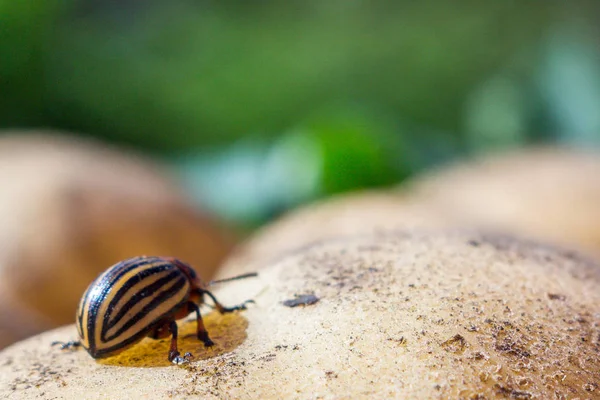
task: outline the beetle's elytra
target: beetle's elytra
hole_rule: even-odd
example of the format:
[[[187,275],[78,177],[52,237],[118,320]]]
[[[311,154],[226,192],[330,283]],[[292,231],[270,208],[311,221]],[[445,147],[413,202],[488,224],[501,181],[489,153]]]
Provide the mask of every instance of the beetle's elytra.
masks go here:
[[[213,301],[217,310],[222,314],[244,309],[246,302],[240,305],[228,308],[220,304],[211,292],[207,290],[208,285],[201,281],[189,265],[175,258],[141,256],[122,261],[112,266],[91,283],[80,301],[75,321],[81,342],[63,344],[63,348],[82,345],[93,358],[102,358],[112,356],[124,350],[147,336],[157,339],[172,336],[168,360],[178,364],[187,361],[187,357],[181,357],[177,347],[177,325],[175,321],[195,311],[197,322],[197,336],[207,347],[214,344],[205,329],[198,306],[204,303],[204,295],[208,295]],[[227,281],[257,275],[254,273],[223,280]]]

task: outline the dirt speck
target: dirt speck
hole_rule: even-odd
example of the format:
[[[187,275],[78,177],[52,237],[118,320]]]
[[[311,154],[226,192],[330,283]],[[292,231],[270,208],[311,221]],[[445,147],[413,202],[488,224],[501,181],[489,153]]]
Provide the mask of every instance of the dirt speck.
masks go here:
[[[30,370],[26,377],[20,377],[15,379],[10,385],[11,391],[23,390],[35,387],[38,388],[50,381],[55,381],[62,386],[66,386],[61,374],[50,366],[38,362],[34,362],[31,366]]]
[[[555,300],[562,301],[566,300],[566,296],[561,294],[552,293],[548,293],[548,298],[551,300]]]
[[[441,346],[445,351],[458,354],[463,353],[466,347],[467,347],[467,343],[464,337],[460,334],[456,334],[456,335],[442,343]]]
[[[333,371],[329,370],[327,371],[325,371],[325,377],[328,379],[334,379],[338,377],[338,374]]]
[[[521,399],[532,399],[532,394],[528,392],[523,391],[519,391],[499,384],[497,384],[493,387],[496,389],[496,394],[497,394],[506,398],[522,400]]]
[[[598,390],[598,384],[594,383],[586,383],[585,385],[584,383],[583,389],[587,392],[594,392],[597,388]]]
[[[387,338],[388,341],[395,342],[397,345],[401,346],[405,346],[407,343],[407,339],[403,336],[402,336],[398,338],[391,337]]]
[[[285,300],[283,303],[284,306],[290,307],[294,307],[302,305],[311,305],[317,303],[320,299],[316,296],[313,294],[305,294],[301,295],[295,295],[294,299]]]
[[[531,356],[530,352],[516,342],[507,337],[503,340],[501,342],[497,342],[495,346],[496,350],[502,353],[511,355],[520,358],[527,358]]]

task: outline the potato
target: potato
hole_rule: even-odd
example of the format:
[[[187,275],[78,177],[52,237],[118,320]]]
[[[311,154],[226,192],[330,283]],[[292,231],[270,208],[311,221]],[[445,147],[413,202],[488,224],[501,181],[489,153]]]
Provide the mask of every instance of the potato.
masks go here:
[[[406,187],[400,190],[410,191],[412,200],[445,216],[459,226],[467,226],[491,230],[511,232],[523,236],[529,236],[580,250],[600,257],[600,152],[562,148],[540,147],[481,157],[471,161],[441,168],[416,178]]]
[[[440,215],[430,208],[392,191],[376,190],[365,190],[339,195],[301,207],[286,214],[277,220],[263,227],[253,234],[250,238],[235,249],[232,256],[227,259],[225,269],[235,273],[241,273],[260,269],[268,260],[279,257],[283,254],[325,239],[364,233],[382,233],[396,230],[400,228],[433,228],[450,226],[444,215]]]
[[[331,398],[350,399],[395,398],[407,399],[488,398],[534,399],[567,398],[591,399],[600,397],[600,266],[569,253],[515,239],[464,233],[397,234],[393,235],[366,235],[328,240],[291,253],[263,267],[258,278],[228,283],[215,293],[220,300],[230,305],[254,296],[256,304],[244,312],[222,317],[210,312],[205,323],[217,346],[207,351],[194,337],[179,340],[180,351],[192,351],[197,358],[184,368],[167,364],[168,339],[156,342],[148,339],[116,357],[96,362],[85,351],[63,352],[48,345],[54,340],[68,340],[77,335],[72,325],[15,344],[0,353],[0,397],[27,399],[37,396],[67,399],[135,398],[258,399],[286,398],[303,399]],[[297,295],[312,295],[320,300],[308,305],[286,306],[288,300],[299,302]],[[193,332],[194,324],[186,321],[181,330],[185,333]]]
[[[169,255],[176,256],[195,265],[201,275],[208,280],[233,244],[233,237],[189,202],[176,182],[158,166],[138,156],[111,148],[91,140],[83,140],[63,134],[44,132],[8,132],[0,136],[0,252],[0,347],[12,341],[51,327],[73,322],[76,306],[87,285],[102,271],[119,260],[142,254]]]
[[[242,272],[259,268],[269,259],[275,258],[284,253],[323,239],[358,233],[394,231],[401,228],[452,229],[469,229],[481,231],[509,233],[550,242],[600,257],[600,154],[557,148],[533,148],[517,152],[484,157],[478,160],[441,168],[417,177],[397,190],[374,190],[340,195],[294,210],[259,231],[234,251],[235,256],[228,259],[227,264],[237,266],[231,271]]]

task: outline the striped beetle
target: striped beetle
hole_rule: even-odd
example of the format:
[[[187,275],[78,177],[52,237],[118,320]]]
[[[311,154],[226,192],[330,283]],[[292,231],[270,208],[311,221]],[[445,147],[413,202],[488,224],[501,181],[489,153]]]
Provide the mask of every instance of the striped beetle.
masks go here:
[[[189,353],[181,357],[177,345],[178,329],[175,321],[185,317],[192,312],[196,312],[197,336],[207,347],[214,345],[205,328],[199,308],[204,302],[204,294],[208,295],[214,303],[216,309],[222,314],[245,309],[245,304],[254,301],[250,300],[233,307],[224,307],[207,288],[210,284],[240,279],[258,275],[252,273],[212,282],[207,285],[199,279],[194,270],[187,264],[175,258],[142,256],[121,261],[111,267],[90,284],[80,301],[76,316],[76,324],[80,340],[71,342],[55,342],[51,345],[60,344],[62,349],[83,346],[93,358],[104,358],[117,354],[140,341],[146,336],[156,339],[172,336],[168,358],[172,363],[180,364],[188,361]]]

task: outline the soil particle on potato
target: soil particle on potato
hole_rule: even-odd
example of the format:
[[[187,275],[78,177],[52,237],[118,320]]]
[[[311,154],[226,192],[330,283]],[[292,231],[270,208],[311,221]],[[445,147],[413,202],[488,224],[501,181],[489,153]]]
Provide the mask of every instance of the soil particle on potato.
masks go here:
[[[523,391],[519,391],[502,385],[495,384],[496,394],[506,398],[515,399],[532,399],[532,394],[528,392]]]
[[[548,298],[551,300],[557,300],[562,301],[566,300],[566,296],[560,294],[552,293],[548,293]]]
[[[448,352],[460,354],[464,352],[464,351],[467,346],[467,342],[465,338],[460,334],[456,334],[456,335],[442,343],[441,346],[444,350]]]
[[[296,307],[302,305],[311,305],[317,303],[320,299],[316,296],[313,294],[306,294],[302,295],[298,295],[293,299],[285,300],[282,304],[288,307]]]
[[[338,378],[338,374],[331,370],[327,370],[329,371],[325,371],[325,377],[328,379],[333,379]]]

